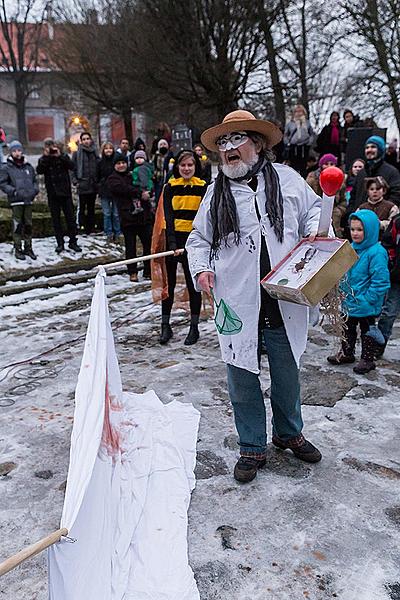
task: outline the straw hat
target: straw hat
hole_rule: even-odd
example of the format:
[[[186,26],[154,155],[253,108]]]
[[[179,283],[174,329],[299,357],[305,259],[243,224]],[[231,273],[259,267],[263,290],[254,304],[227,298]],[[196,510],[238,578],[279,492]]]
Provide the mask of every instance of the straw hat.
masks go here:
[[[271,148],[282,140],[282,133],[278,127],[269,121],[259,120],[250,112],[243,110],[236,110],[226,115],[222,123],[212,127],[204,131],[201,136],[201,141],[206,148],[211,151],[219,151],[215,141],[221,136],[231,132],[240,131],[252,131],[257,132],[265,136],[267,140],[268,148]]]

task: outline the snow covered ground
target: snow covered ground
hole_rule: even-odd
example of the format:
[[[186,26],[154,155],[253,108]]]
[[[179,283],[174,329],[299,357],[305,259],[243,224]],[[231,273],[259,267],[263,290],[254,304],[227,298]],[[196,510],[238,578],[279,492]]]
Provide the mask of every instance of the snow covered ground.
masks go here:
[[[119,260],[123,259],[121,247],[114,244],[108,244],[103,234],[98,234],[94,235],[79,235],[78,242],[82,249],[82,253],[76,253],[68,248],[68,237],[65,235],[65,251],[60,254],[55,253],[56,242],[54,237],[33,239],[33,248],[37,256],[36,261],[28,257],[22,261],[15,258],[12,242],[0,243],[0,277],[13,276],[35,270],[45,269],[48,267],[60,267],[60,271],[66,266],[84,260],[108,257],[112,260]]]
[[[400,328],[398,324],[384,360],[379,361],[379,368],[367,376],[356,376],[350,367],[329,367],[325,360],[335,344],[322,327],[312,328],[302,370],[305,434],[323,451],[323,461],[314,467],[295,460],[290,453],[269,449],[268,463],[253,482],[245,486],[237,484],[231,475],[238,454],[232,415],[213,322],[205,318],[200,324],[201,337],[195,348],[182,345],[189,324],[184,310],[175,310],[173,319],[174,339],[162,348],[157,341],[160,326],[159,307],[152,303],[148,281],[132,285],[124,272],[107,276],[107,287],[112,325],[125,390],[140,392],[153,388],[164,403],[176,399],[194,404],[201,412],[197,467],[197,486],[193,494],[189,517],[189,554],[203,600],[330,600],[395,600],[400,598],[400,521],[399,392]],[[0,298],[0,560],[59,527],[68,462],[74,391],[82,353],[94,282],[80,270],[75,281],[66,273],[64,286],[44,287],[49,278],[38,273],[30,281],[8,283],[4,288],[21,285],[21,291]],[[46,554],[41,554],[0,579],[0,598],[6,600],[44,600],[47,596]],[[54,240],[39,240],[34,244],[40,258],[29,268],[39,270],[52,262],[75,260],[75,254],[61,259],[54,252]],[[119,249],[109,250],[101,239],[81,238],[86,256],[119,259]],[[22,266],[13,263],[6,243],[0,246],[0,263],[7,274],[28,269],[28,261]],[[265,358],[261,384],[268,397],[268,371]]]

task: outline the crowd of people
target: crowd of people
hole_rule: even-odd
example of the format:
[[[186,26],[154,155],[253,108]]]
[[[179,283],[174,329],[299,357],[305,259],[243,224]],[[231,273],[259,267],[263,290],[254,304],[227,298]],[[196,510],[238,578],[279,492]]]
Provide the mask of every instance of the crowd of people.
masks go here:
[[[163,249],[172,251],[163,264],[165,280],[162,292],[160,345],[167,344],[173,335],[170,319],[176,288],[178,263],[182,265],[190,306],[190,327],[183,344],[197,344],[202,291],[208,293],[217,306],[230,307],[241,320],[239,328],[227,331],[217,327],[223,360],[227,363],[228,388],[240,441],[240,457],[233,474],[242,484],[253,479],[266,462],[266,429],[264,400],[258,376],[262,349],[267,355],[270,367],[274,446],[291,450],[298,459],[312,463],[321,460],[321,452],[304,437],[300,402],[299,361],[307,343],[308,307],[272,298],[259,282],[305,236],[313,243],[318,229],[322,191],[319,176],[326,168],[345,165],[349,129],[362,122],[349,110],[344,111],[344,126],[337,111],[316,137],[303,107],[298,104],[284,132],[274,123],[256,119],[250,112],[239,110],[229,113],[221,123],[205,131],[194,147],[174,153],[169,140],[159,132],[149,154],[142,138],[137,139],[131,151],[128,139],[122,139],[118,147],[105,141],[99,154],[89,131],[81,132],[78,149],[71,158],[54,139],[46,138],[36,171],[24,156],[21,142],[11,141],[7,161],[0,169],[0,187],[8,196],[13,215],[14,246],[16,259],[36,258],[32,245],[32,203],[38,192],[37,174],[43,175],[59,254],[65,249],[60,213],[64,212],[71,251],[81,252],[76,232],[90,235],[95,229],[95,198],[100,197],[104,222],[104,233],[110,243],[124,240],[126,259],[136,258],[138,237],[145,255],[150,254],[156,239],[163,239]],[[383,354],[400,310],[400,172],[396,144],[387,147],[384,138],[372,134],[365,142],[361,155],[353,161],[336,196],[332,219],[335,235],[349,239],[359,259],[340,283],[343,317],[343,331],[340,351],[327,359],[333,365],[355,364],[357,329],[361,331],[361,357],[353,369],[362,375],[376,368],[376,360]],[[214,182],[208,152],[220,159]],[[126,265],[132,282],[138,282],[137,263]],[[144,261],[143,279],[154,279],[149,261]],[[74,213],[72,184],[78,193],[78,211]]]
[[[117,148],[111,141],[103,143],[99,153],[89,130],[81,132],[78,148],[71,156],[63,151],[62,145],[49,138],[44,139],[42,155],[35,170],[25,158],[22,145],[16,140],[8,144],[9,156],[0,171],[0,188],[7,194],[13,213],[13,235],[15,255],[18,260],[37,259],[32,244],[32,204],[39,190],[37,175],[43,175],[56,239],[56,253],[63,253],[65,245],[61,214],[66,218],[69,250],[81,252],[77,235],[95,232],[95,204],[99,196],[103,214],[103,230],[108,242],[124,245],[126,259],[137,258],[137,238],[141,243],[144,255],[150,254],[155,213],[162,197],[162,220],[165,231],[165,250],[175,250],[185,246],[201,201],[212,180],[212,165],[204,144],[196,143],[192,149],[174,155],[170,137],[165,129],[158,132],[148,153],[144,140],[138,137],[131,149],[127,138],[122,138]],[[398,231],[400,227],[400,165],[395,140],[387,147],[383,138],[374,134],[366,140],[363,155],[352,161],[341,189],[336,194],[332,220],[336,236],[348,238],[356,248],[354,219],[371,229],[369,217],[363,217],[365,209],[374,212],[378,222],[378,239],[389,252],[392,268],[392,282],[378,325],[383,337],[379,338],[381,349],[385,347],[390,336],[394,320],[400,310],[400,286],[394,265],[398,263]],[[348,108],[343,112],[343,126],[338,112],[332,112],[329,122],[316,136],[303,105],[296,105],[281,137],[272,148],[276,161],[290,166],[302,176],[317,196],[323,196],[318,177],[325,168],[345,165],[349,129],[364,126],[364,122]],[[196,343],[199,337],[198,323],[201,303],[200,293],[193,286],[186,253],[166,259],[167,293],[162,302],[162,321],[160,344],[166,344],[173,335],[170,320],[176,282],[177,264],[182,264],[190,300],[191,322],[186,344]],[[345,335],[340,355],[331,358],[331,363],[353,362],[354,344]],[[367,347],[370,341],[362,334],[363,347],[361,370],[374,368],[375,364]],[[377,307],[374,315],[349,315],[367,320],[360,323],[363,331],[379,316]],[[126,265],[132,283],[139,281],[137,263]],[[150,262],[144,261],[143,279],[151,279]],[[78,196],[76,215],[73,200],[73,185]],[[221,151],[221,141],[210,152]],[[237,142],[234,138],[230,143],[233,148]],[[376,238],[370,232],[369,241]],[[360,219],[353,216],[360,211]],[[224,168],[220,161],[219,172]]]

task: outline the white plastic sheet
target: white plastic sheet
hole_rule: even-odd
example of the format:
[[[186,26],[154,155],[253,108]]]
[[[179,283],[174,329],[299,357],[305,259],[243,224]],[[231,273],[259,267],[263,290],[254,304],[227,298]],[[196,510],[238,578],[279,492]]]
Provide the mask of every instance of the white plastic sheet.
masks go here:
[[[199,594],[187,556],[187,513],[191,492],[195,486],[194,470],[199,413],[192,405],[175,402],[164,405],[152,390],[144,394],[123,393],[108,312],[104,281],[106,273],[102,269],[97,276],[84,352],[76,390],[74,423],[71,441],[71,452],[66,493],[61,525],[69,530],[69,536],[76,539],[75,544],[64,539],[49,549],[49,600],[199,600]]]

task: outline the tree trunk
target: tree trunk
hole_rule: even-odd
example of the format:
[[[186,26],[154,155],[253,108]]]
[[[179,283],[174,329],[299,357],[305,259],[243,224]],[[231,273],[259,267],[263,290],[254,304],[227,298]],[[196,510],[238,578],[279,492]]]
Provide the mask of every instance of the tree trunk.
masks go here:
[[[23,144],[27,144],[27,135],[26,112],[26,89],[25,82],[23,77],[16,77],[14,82],[15,84],[15,98],[16,102],[17,122],[18,137],[20,142]]]
[[[133,147],[132,123],[132,112],[130,106],[129,108],[125,108],[122,112],[122,116],[124,124],[125,135],[129,142],[130,147]]]
[[[280,80],[277,64],[277,56],[270,28],[266,26],[264,29],[264,35],[266,46],[271,80],[273,91],[275,111],[275,115],[283,128],[285,127],[286,117],[285,103],[283,89]]]

